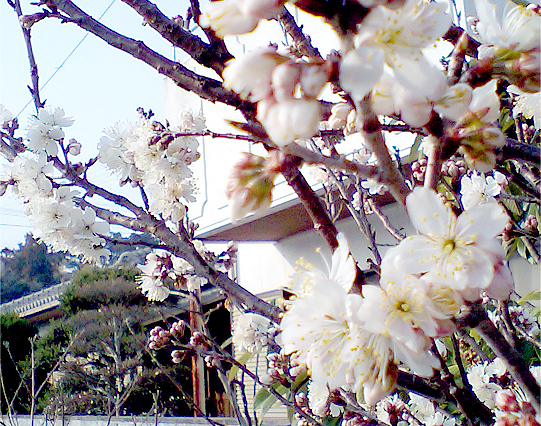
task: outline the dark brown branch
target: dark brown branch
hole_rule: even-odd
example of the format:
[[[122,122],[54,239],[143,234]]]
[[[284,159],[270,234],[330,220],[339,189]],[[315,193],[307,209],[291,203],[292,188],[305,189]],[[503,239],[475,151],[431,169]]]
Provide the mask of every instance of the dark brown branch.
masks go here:
[[[498,160],[515,159],[522,160],[531,164],[535,166],[539,166],[541,162],[541,149],[537,146],[529,144],[519,142],[515,140],[510,138],[506,138],[506,145],[498,151]]]
[[[389,153],[385,143],[381,129],[381,125],[371,106],[371,102],[369,97],[365,97],[364,99],[357,103],[356,107],[358,116],[359,126],[361,129],[361,133],[366,140],[369,148],[374,154],[381,172],[381,177],[380,181],[388,186],[390,192],[393,196],[401,205],[405,205],[405,200],[410,191],[406,184],[402,175],[394,163]]]
[[[497,356],[503,360],[506,366],[508,371],[532,403],[535,405],[538,412],[541,398],[541,390],[539,385],[531,373],[527,364],[519,352],[510,345],[496,328],[489,318],[485,310],[480,303],[476,303],[469,305],[468,311],[465,311],[463,316],[456,321],[458,328],[467,327],[474,328]]]
[[[277,19],[282,25],[285,32],[292,38],[296,52],[301,56],[305,56],[311,59],[322,59],[321,55],[318,49],[313,46],[309,37],[304,34],[301,27],[300,28],[291,14],[284,6],[283,12],[279,15]]]
[[[141,41],[137,41],[122,35],[105,26],[85,13],[72,2],[68,0],[45,0],[45,4],[51,8],[60,10],[66,14],[70,20],[83,29],[95,35],[112,46],[127,53],[151,66],[160,73],[170,78],[180,87],[197,95],[203,99],[213,102],[219,101],[253,115],[254,109],[253,104],[243,100],[235,93],[223,88],[220,81],[196,74],[180,64],[168,59],[149,48]]]
[[[32,87],[28,86],[33,99],[36,110],[37,111],[44,106],[44,102],[41,101],[39,89],[39,77],[37,64],[35,60],[31,39],[31,32],[30,28],[27,28],[21,24],[21,28],[23,33],[24,38],[30,67],[30,71]],[[16,13],[19,19],[20,24],[22,19],[23,15],[19,0],[15,0],[13,6]]]
[[[318,231],[333,251],[338,247],[337,236],[338,232],[335,226],[318,196],[314,192],[297,167],[300,163],[300,159],[296,157],[291,157],[291,166],[286,168],[282,173],[285,179],[298,196],[314,224],[314,228]],[[295,164],[297,160],[299,164]]]
[[[208,44],[195,35],[186,30],[179,24],[162,13],[160,9],[154,4],[147,0],[121,0],[140,14],[144,19],[146,23],[159,33],[162,37],[170,42],[175,46],[180,48],[190,55],[195,61],[204,66],[212,69],[219,74],[223,71],[224,65],[227,61],[233,58],[222,43],[218,43]]]

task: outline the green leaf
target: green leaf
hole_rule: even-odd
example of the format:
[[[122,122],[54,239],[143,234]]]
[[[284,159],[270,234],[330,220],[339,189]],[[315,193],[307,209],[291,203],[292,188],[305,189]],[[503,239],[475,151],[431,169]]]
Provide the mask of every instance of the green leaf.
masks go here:
[[[521,218],[523,213],[518,204],[516,201],[509,199],[501,199],[502,202],[509,211],[515,216],[513,219],[517,220]]]
[[[277,397],[266,388],[261,388],[257,393],[254,400],[254,408],[259,410],[259,414],[260,420],[263,420],[267,412],[279,401]],[[273,384],[272,387],[282,396],[287,399],[289,395],[289,389],[279,383],[277,384]]]
[[[332,417],[330,416],[323,419],[322,418],[321,424],[325,426],[338,426],[340,423],[342,419],[342,417]]]
[[[228,339],[223,342],[220,346],[223,350],[224,349],[232,343],[232,337],[229,337]]]
[[[500,119],[500,125],[502,132],[504,132],[505,133],[510,127],[514,125],[514,121],[512,117],[509,117],[511,116],[507,114]]]
[[[244,352],[243,354],[237,357],[236,358],[237,362],[242,365],[245,365],[248,361],[254,354],[249,352]],[[230,382],[234,379],[236,375],[239,370],[239,368],[237,365],[233,365],[227,374],[227,377]]]
[[[533,291],[518,299],[517,303],[521,304],[525,304],[530,302],[533,301],[539,301],[541,298],[541,290],[536,290],[538,291]]]
[[[528,260],[528,256],[525,244],[524,243],[522,240],[522,238],[518,238],[517,240],[516,249],[519,256],[527,260]]]

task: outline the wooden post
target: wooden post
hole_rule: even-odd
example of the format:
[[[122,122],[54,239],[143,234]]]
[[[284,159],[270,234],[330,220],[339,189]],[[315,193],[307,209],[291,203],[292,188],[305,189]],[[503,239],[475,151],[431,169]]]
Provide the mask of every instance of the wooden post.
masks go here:
[[[192,373],[193,401],[197,408],[204,414],[206,414],[205,399],[205,373],[204,360],[196,354],[192,358]],[[189,316],[192,333],[196,331],[202,332],[202,308],[200,298],[200,288],[198,287],[190,292],[189,307]],[[197,417],[198,413],[194,411],[194,417]]]

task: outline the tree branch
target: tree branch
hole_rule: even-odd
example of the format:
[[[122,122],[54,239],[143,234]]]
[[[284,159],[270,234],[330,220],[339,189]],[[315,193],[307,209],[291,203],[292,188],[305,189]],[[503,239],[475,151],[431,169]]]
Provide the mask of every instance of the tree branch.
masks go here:
[[[295,192],[312,220],[314,224],[314,228],[318,231],[333,251],[339,246],[336,238],[338,232],[335,226],[318,196],[314,192],[301,173],[298,169],[298,165],[294,162],[300,162],[299,157],[290,157],[291,163],[291,167],[284,167],[282,174],[287,182]]]
[[[389,153],[385,143],[381,129],[381,125],[371,106],[369,95],[356,104],[360,131],[366,141],[369,148],[374,154],[381,172],[381,181],[387,185],[392,195],[401,205],[405,205],[405,200],[410,191],[406,184],[402,175],[394,163]]]
[[[179,24],[162,13],[160,9],[154,4],[147,0],[121,0],[131,7],[144,18],[145,22],[155,30],[165,39],[172,43],[175,46],[180,48],[190,55],[195,61],[204,66],[212,69],[221,75],[224,68],[224,64],[234,57],[226,50],[225,45],[209,44],[203,42],[200,38],[186,30]]]
[[[21,19],[23,15],[19,0],[15,0],[13,6],[16,13],[19,19],[25,42],[30,68],[31,79],[32,87],[28,86],[33,99],[36,111],[43,107],[44,103],[40,100],[39,83],[39,77],[37,65],[33,51],[31,40],[31,36],[30,27],[28,28],[22,25]]]
[[[281,24],[284,30],[293,40],[295,50],[297,51],[300,56],[305,56],[311,59],[322,59],[321,55],[318,49],[313,46],[309,37],[304,34],[301,27],[299,27],[291,13],[284,7],[282,12],[277,19]]]
[[[168,59],[149,48],[141,41],[137,41],[117,33],[94,19],[84,12],[69,0],[45,0],[45,4],[51,8],[56,8],[68,15],[71,21],[83,29],[95,35],[114,47],[127,53],[151,66],[160,73],[170,78],[180,87],[197,95],[203,99],[213,102],[219,101],[253,115],[255,109],[253,104],[240,98],[237,94],[222,87],[222,83],[217,80],[196,74],[180,64]]]

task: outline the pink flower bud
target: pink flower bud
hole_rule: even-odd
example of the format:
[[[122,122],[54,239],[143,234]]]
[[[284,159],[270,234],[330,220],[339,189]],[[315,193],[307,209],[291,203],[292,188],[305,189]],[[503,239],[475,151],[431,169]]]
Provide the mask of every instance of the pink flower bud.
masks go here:
[[[504,389],[497,392],[496,397],[496,406],[500,409],[507,412],[519,412],[520,408],[515,395],[513,391],[509,389]]]

